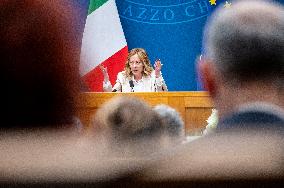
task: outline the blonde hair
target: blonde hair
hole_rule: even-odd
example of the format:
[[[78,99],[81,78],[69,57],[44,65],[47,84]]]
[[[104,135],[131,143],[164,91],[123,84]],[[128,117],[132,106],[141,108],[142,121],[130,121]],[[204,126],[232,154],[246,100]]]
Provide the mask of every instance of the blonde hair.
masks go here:
[[[142,48],[135,48],[130,51],[129,51],[126,63],[125,64],[125,73],[126,77],[130,77],[134,75],[133,74],[131,71],[130,66],[130,57],[135,56],[133,55],[137,54],[139,58],[143,63],[144,69],[142,73],[143,76],[147,76],[150,75],[153,70],[154,70],[151,64],[147,54],[145,50]]]

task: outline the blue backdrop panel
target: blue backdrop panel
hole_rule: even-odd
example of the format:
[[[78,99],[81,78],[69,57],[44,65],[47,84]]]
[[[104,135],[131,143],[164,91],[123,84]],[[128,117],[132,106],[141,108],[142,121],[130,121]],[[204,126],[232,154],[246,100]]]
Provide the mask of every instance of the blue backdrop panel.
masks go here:
[[[203,27],[210,12],[212,7],[208,1],[209,0],[117,0],[118,9],[125,35],[129,49],[140,47],[145,48],[149,56],[152,64],[156,58],[160,58],[163,64],[162,72],[170,91],[182,91],[197,90],[198,88],[196,71],[195,70],[195,59],[200,55],[202,47],[201,44]]]

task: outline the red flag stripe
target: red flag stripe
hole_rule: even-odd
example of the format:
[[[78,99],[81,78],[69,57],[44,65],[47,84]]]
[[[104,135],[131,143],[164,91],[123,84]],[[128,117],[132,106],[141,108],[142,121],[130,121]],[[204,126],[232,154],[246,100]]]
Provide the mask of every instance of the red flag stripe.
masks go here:
[[[114,86],[118,72],[124,70],[124,66],[127,58],[128,51],[128,47],[126,46],[120,50],[103,62],[101,64],[106,67],[107,67],[110,79],[110,81]],[[103,75],[98,65],[91,71],[82,77],[84,78],[83,79],[90,91],[101,92],[103,91]]]

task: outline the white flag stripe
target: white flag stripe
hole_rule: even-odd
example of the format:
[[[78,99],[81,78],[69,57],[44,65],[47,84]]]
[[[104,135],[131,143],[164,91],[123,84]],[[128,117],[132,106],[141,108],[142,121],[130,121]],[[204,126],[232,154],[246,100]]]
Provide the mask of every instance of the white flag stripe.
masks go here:
[[[122,28],[119,17],[116,5],[114,0],[110,0],[91,13],[87,18],[84,32],[82,42],[81,55],[80,59],[81,63],[80,70],[81,75],[83,76],[92,70],[98,65],[107,59],[127,45]]]

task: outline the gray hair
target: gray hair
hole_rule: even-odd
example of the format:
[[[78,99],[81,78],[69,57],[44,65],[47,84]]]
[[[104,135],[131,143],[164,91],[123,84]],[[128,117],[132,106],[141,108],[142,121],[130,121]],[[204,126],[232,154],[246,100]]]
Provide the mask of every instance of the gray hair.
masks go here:
[[[109,145],[109,149],[116,155],[121,156],[139,156],[137,157],[145,156],[149,157],[162,150],[164,146],[163,141],[163,134],[164,130],[162,121],[159,115],[145,102],[138,98],[127,96],[116,96],[111,99],[102,105],[100,109],[96,112],[96,116],[94,120],[94,126],[98,126],[99,129],[101,129],[103,137]]]
[[[126,96],[117,96],[108,101],[97,111],[94,124],[95,122],[103,129],[109,132],[112,138],[115,143],[130,141],[139,141],[149,140],[149,139],[158,137],[163,133],[162,123],[160,117],[152,109],[147,103],[137,98]]]
[[[184,131],[185,133],[184,127],[184,123],[179,113],[173,108],[167,105],[162,104],[154,107],[154,109],[161,117],[165,125],[164,126],[167,135],[168,135],[172,137],[179,137],[184,136]]]
[[[204,32],[204,43],[207,57],[211,59],[216,65],[218,71],[223,75],[228,84],[241,84],[245,82],[253,82],[258,81],[271,83],[275,84],[278,88],[282,88],[284,81],[284,8],[280,5],[262,1],[240,1],[232,4],[231,8],[223,8],[216,11],[213,15],[208,23]]]

